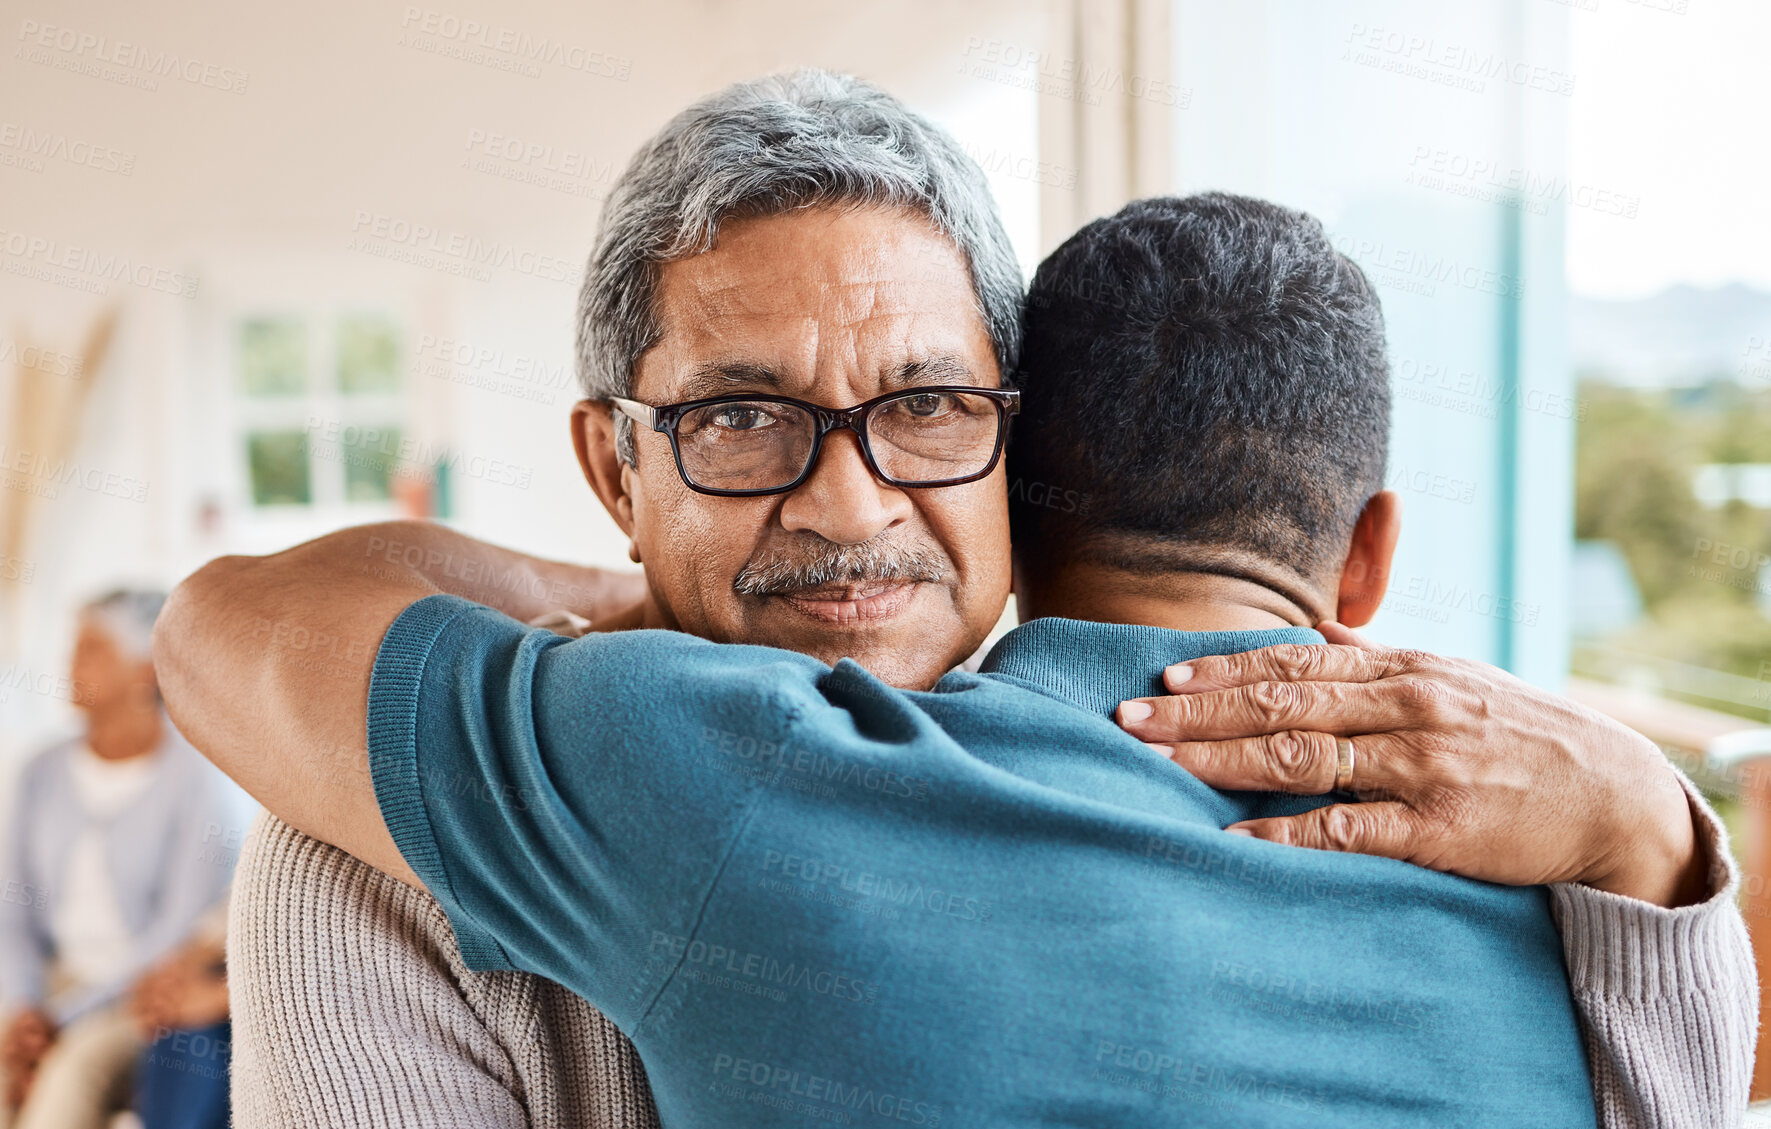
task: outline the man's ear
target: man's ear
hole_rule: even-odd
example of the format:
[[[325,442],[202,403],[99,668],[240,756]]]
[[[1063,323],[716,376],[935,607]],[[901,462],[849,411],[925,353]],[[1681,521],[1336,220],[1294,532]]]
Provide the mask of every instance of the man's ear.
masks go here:
[[[611,404],[581,399],[573,407],[571,421],[573,444],[584,477],[622,531],[631,539],[635,532],[634,511],[625,476],[628,469],[617,454]]]
[[[1362,627],[1376,614],[1386,592],[1393,556],[1400,533],[1400,498],[1394,491],[1383,490],[1369,499],[1357,520],[1340,580],[1335,620],[1349,627]]]

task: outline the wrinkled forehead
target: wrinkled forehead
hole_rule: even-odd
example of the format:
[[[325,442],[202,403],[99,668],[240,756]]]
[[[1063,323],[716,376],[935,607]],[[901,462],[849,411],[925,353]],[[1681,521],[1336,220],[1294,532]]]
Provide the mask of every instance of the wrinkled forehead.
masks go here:
[[[660,341],[642,358],[635,391],[642,400],[664,403],[741,391],[768,391],[841,405],[901,386],[932,383],[994,386],[1000,382],[993,349],[962,253],[919,213],[895,209],[814,209],[763,218],[728,221],[714,250],[662,266],[657,303],[663,330]]]

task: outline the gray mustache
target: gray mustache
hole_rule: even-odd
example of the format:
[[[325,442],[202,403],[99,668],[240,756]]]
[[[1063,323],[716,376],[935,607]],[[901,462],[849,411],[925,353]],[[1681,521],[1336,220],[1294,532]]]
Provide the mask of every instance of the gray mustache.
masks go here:
[[[943,555],[928,550],[871,543],[843,546],[825,542],[810,556],[790,556],[768,552],[752,559],[736,575],[733,585],[735,593],[746,596],[766,596],[835,584],[888,581],[911,582],[937,582],[946,575],[947,563]]]

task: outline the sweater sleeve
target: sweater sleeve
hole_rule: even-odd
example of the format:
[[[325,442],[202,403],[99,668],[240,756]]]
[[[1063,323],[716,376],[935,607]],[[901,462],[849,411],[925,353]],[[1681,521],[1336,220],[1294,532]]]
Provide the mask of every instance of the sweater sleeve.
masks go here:
[[[1738,876],[1723,824],[1682,773],[1702,845],[1711,861],[1708,900],[1675,910],[1574,884],[1552,885],[1552,905],[1562,936],[1572,991],[1581,1019],[1602,1129],[1677,1129],[1739,1125],[1747,1102],[1758,1026],[1757,966],[1737,900]]]
[[[232,1123],[240,1129],[327,1129],[343,1125],[373,1125],[390,1129],[657,1129],[646,1076],[630,1043],[592,1006],[551,983],[520,973],[473,973],[463,963],[444,913],[433,899],[264,814],[247,839],[237,867],[227,935],[233,1032]]]

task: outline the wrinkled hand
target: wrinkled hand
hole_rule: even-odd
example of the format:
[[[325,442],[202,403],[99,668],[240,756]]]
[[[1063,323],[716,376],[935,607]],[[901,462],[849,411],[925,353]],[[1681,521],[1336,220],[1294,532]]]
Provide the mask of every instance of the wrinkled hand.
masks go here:
[[[5,1097],[8,1106],[17,1107],[23,1103],[38,1065],[53,1043],[55,1034],[54,1025],[41,1009],[27,1008],[15,1014],[0,1032],[0,1063],[4,1063],[8,1085]]]
[[[1296,816],[1246,821],[1228,830],[1285,844],[1379,855],[1507,885],[1577,882],[1670,907],[1704,900],[1708,860],[1701,856],[1689,801],[1661,752],[1647,739],[1602,715],[1480,663],[1373,646],[1339,624],[1323,624],[1328,646],[1284,645],[1175,665],[1164,674],[1171,696],[1121,703],[1120,724],[1216,789],[1326,794],[1334,788],[1337,737],[1351,737],[1355,748],[1354,793],[1363,802],[1334,804]]]

